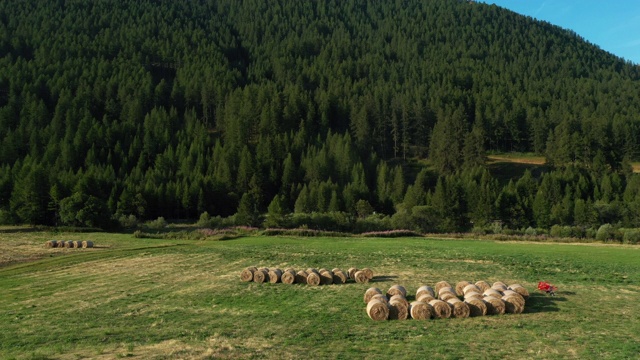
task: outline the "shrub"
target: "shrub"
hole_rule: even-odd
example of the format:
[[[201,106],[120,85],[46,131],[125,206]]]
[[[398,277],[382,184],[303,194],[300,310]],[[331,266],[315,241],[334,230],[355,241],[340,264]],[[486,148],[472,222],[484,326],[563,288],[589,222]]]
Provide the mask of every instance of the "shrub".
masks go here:
[[[525,235],[530,236],[534,236],[538,235],[538,233],[537,229],[533,228],[530,226],[524,231]]]
[[[625,229],[623,233],[623,243],[628,244],[638,244],[640,241],[640,229]]]
[[[615,239],[615,231],[614,227],[610,224],[604,224],[599,227],[599,228],[596,233],[596,237],[595,235],[596,240],[603,241],[607,241]]]
[[[117,220],[121,228],[128,229],[136,228],[138,225],[138,220],[135,215],[120,215]]]
[[[155,220],[149,221],[145,224],[148,228],[155,229],[162,229],[167,227],[167,223],[164,217],[159,217]]]

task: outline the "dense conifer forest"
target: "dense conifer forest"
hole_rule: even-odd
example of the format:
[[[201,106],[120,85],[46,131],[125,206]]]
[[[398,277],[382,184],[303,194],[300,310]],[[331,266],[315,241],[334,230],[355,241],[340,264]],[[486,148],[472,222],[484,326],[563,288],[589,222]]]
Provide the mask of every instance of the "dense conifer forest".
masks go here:
[[[640,68],[594,46],[573,32],[491,5],[458,0],[313,1],[263,0],[156,1],[124,0],[4,0],[0,8],[0,222],[111,228],[159,218],[196,220],[209,227],[236,224],[270,227],[301,227],[346,231],[409,229],[426,232],[510,229],[535,233],[557,228],[579,237],[603,228],[640,228],[640,177],[631,173],[630,162],[640,160]],[[533,153],[546,156],[546,166],[499,177],[486,165],[486,153]]]

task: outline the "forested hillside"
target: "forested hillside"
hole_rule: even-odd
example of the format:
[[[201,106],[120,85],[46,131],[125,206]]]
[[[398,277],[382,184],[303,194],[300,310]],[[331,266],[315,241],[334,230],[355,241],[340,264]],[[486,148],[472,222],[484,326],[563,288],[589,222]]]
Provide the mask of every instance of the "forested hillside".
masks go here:
[[[163,1],[115,0],[0,1],[0,222],[107,227],[160,217],[198,219],[213,225],[223,222],[267,226],[302,226],[346,230],[408,228],[424,231],[462,231],[500,221],[511,229],[544,228],[559,225],[588,229],[607,223],[628,227],[640,227],[640,179],[629,172],[628,161],[640,160],[640,67],[594,47],[572,32],[493,6],[458,0],[350,1],[223,0]],[[516,151],[546,155],[548,171],[520,174],[510,182],[500,182],[485,167],[485,153]]]

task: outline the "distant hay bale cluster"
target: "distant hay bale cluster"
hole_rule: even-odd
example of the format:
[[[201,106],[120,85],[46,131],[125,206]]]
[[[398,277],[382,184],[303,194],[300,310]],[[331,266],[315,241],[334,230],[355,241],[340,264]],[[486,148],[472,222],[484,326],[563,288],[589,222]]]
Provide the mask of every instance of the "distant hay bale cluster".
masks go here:
[[[379,288],[373,287],[366,290],[364,297],[367,313],[370,318],[377,321],[386,320],[405,320],[410,318],[420,320],[455,317],[462,318],[490,315],[519,314],[524,311],[525,303],[529,296],[529,292],[521,284],[512,284],[508,286],[502,282],[496,282],[491,285],[484,281],[473,282],[461,281],[454,286],[445,281],[439,281],[433,287],[425,285],[418,288],[413,301],[409,302],[407,298],[407,290],[401,285],[393,285],[384,294]]]
[[[243,269],[240,275],[241,281],[246,282],[266,283],[305,284],[313,286],[337,284],[344,284],[351,280],[360,283],[366,283],[373,279],[373,271],[369,268],[364,268],[360,270],[356,268],[349,268],[346,272],[338,268],[334,268],[330,270],[323,268],[318,269],[312,268],[297,271],[293,268],[289,268],[282,270],[278,268],[259,268],[254,266]]]
[[[45,248],[93,248],[95,244],[91,241],[74,241],[68,240],[70,241],[58,240],[50,240],[45,243]]]

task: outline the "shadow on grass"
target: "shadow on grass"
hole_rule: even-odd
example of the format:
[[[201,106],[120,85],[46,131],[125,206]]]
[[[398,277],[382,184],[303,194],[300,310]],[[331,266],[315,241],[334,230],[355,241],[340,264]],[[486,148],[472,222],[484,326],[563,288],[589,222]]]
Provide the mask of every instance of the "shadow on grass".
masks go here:
[[[525,310],[526,313],[556,312],[560,311],[555,302],[562,302],[567,301],[566,297],[560,296],[552,296],[544,294],[540,294],[534,293],[529,298],[526,305]]]
[[[392,281],[397,279],[397,276],[374,276],[369,282],[373,283],[377,282]]]

